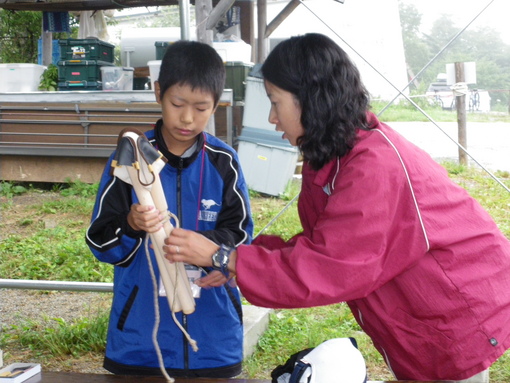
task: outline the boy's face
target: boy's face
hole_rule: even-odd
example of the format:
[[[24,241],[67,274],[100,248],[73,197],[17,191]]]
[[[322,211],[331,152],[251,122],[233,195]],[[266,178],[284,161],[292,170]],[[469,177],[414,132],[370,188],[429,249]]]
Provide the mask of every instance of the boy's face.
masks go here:
[[[193,90],[190,86],[176,84],[167,89],[162,98],[160,96],[160,90],[159,83],[155,81],[155,93],[157,102],[161,105],[162,109],[163,126],[162,131],[168,150],[175,155],[182,155],[195,141],[198,134],[202,133],[205,129],[209,119],[215,111],[214,99],[212,94],[198,89]]]

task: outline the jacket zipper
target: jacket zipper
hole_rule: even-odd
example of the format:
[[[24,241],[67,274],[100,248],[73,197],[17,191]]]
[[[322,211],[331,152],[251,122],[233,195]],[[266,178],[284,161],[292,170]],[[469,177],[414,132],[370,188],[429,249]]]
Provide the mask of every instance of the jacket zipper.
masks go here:
[[[177,197],[177,216],[181,224],[182,221],[182,201],[181,197],[182,185],[182,180],[183,160],[181,157],[179,160],[177,175],[176,195]],[[189,369],[189,349],[186,337],[183,334],[183,349],[184,367],[185,371]],[[187,315],[183,313],[182,316],[182,324],[184,329],[188,332],[187,323]]]

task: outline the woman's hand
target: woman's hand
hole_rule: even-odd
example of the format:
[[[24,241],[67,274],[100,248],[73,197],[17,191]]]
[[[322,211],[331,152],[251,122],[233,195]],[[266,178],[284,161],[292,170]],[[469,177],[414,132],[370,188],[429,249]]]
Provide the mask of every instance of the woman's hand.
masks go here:
[[[199,266],[207,267],[212,266],[212,256],[219,248],[219,246],[207,238],[200,234],[193,231],[178,228],[174,228],[171,233],[170,236],[165,239],[165,245],[162,247],[166,258],[173,262],[182,262]]]
[[[150,233],[157,232],[163,225],[165,218],[154,206],[147,206],[141,205],[137,203],[132,205],[128,214],[127,219],[129,225],[135,230],[140,231],[144,231]]]

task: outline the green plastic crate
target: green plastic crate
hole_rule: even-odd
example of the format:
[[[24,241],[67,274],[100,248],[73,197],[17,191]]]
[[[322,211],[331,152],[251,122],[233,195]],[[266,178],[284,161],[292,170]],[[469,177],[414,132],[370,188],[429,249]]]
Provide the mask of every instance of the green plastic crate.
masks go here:
[[[102,83],[98,81],[67,81],[63,82],[58,82],[58,91],[85,91],[102,90]]]
[[[171,42],[163,41],[157,41],[153,44],[155,45],[156,55],[156,59],[154,60],[162,60],[166,51],[167,47],[171,44]]]
[[[114,61],[114,45],[97,39],[65,39],[63,40],[59,40],[60,56],[60,60],[96,60],[113,63]]]
[[[246,79],[250,71],[253,67],[253,63],[235,62],[225,62],[226,76],[226,80],[225,89],[233,89],[233,97],[234,101],[244,101],[245,95]]]
[[[73,81],[88,81],[92,82],[101,80],[101,72],[100,68],[103,66],[114,66],[114,63],[94,60],[67,60],[58,62],[58,82]]]

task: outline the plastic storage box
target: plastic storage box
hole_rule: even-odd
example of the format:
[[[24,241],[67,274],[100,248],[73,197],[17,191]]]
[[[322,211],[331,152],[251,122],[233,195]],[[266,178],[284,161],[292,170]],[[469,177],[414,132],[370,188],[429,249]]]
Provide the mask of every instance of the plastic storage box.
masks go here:
[[[114,62],[114,45],[97,39],[68,39],[66,40],[59,40],[60,54],[60,60],[64,61],[67,60],[97,60],[112,63]]]
[[[155,45],[156,54],[155,56],[156,60],[162,60],[166,51],[167,47],[173,42],[161,41],[157,41],[153,44]]]
[[[226,76],[226,83],[225,88],[233,90],[233,97],[234,101],[245,101],[245,96],[246,80],[249,73],[253,66],[253,63],[235,62],[225,62]]]
[[[38,91],[38,87],[40,82],[40,78],[47,66],[25,63],[8,63],[6,64],[0,64],[0,93],[17,92],[29,92]]]
[[[257,128],[274,131],[275,125],[268,122],[271,105],[264,86],[263,80],[260,78],[249,76],[246,79],[246,87],[245,102],[242,125],[248,127]]]
[[[66,81],[62,82],[58,82],[58,91],[93,91],[102,90],[102,83],[99,81]]]
[[[241,134],[238,138],[238,155],[246,180],[248,187],[252,190],[269,195],[278,196],[285,192],[287,185],[292,178],[296,168],[298,157],[298,151],[296,147],[291,146],[288,141],[282,139],[282,133],[258,128],[243,127]]]
[[[95,60],[68,60],[64,61],[59,61],[58,66],[58,82],[73,81],[100,81],[101,71],[100,67],[107,66],[113,66],[113,63]]]
[[[134,68],[123,67],[109,66],[102,66],[101,69],[101,74],[102,90],[106,91],[119,90],[133,90],[133,80]]]

